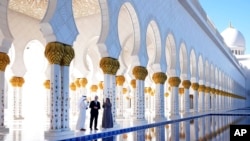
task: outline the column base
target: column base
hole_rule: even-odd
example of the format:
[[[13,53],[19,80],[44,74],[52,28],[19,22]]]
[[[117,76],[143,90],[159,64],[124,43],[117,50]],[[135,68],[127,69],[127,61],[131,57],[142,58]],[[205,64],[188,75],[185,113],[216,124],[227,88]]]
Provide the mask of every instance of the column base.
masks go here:
[[[179,119],[180,117],[180,115],[178,114],[170,114],[169,118],[172,119]]]
[[[168,119],[166,117],[162,116],[156,116],[154,119],[154,121],[159,122],[166,121]]]
[[[141,125],[149,123],[148,122],[145,118],[143,119],[134,119],[133,122],[134,125]]]
[[[191,116],[191,112],[184,112],[182,115],[182,117],[187,117]]]
[[[5,134],[9,133],[9,128],[3,127],[5,126],[0,126],[0,133],[4,133]]]
[[[23,120],[25,118],[21,116],[18,117],[14,116],[14,120]]]
[[[45,131],[44,134],[45,139],[50,140],[58,140],[63,139],[68,136],[70,135],[74,135],[74,131],[70,130],[66,131]]]
[[[126,119],[122,116],[117,116],[116,119],[118,121],[119,121]]]

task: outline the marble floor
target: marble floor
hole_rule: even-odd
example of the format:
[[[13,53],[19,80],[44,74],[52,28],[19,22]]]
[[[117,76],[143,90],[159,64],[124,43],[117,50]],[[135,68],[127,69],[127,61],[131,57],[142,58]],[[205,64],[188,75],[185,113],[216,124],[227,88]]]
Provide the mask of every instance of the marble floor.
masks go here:
[[[197,127],[203,124],[199,124],[195,128],[195,121],[192,119],[197,119],[197,123],[204,123],[204,128],[208,124],[215,123],[214,130],[220,128],[224,129],[225,124],[229,124],[241,121],[242,116],[245,117],[250,117],[250,111],[249,107],[244,109],[241,109],[223,112],[214,113],[209,116],[201,115],[191,115],[187,117],[179,119],[174,119],[170,120],[169,118],[166,120],[155,123],[151,116],[146,116],[147,120],[143,122],[135,122],[129,118],[121,120],[117,120],[115,127],[111,129],[101,129],[100,125],[101,123],[101,116],[99,117],[98,126],[99,130],[95,131],[91,131],[88,127],[89,123],[89,114],[87,114],[86,127],[87,130],[84,132],[75,130],[76,116],[71,117],[70,127],[71,131],[66,135],[54,137],[45,137],[44,134],[48,127],[48,118],[46,117],[28,118],[28,117],[21,120],[10,120],[6,122],[6,126],[9,130],[8,132],[4,132],[0,130],[0,141],[41,141],[70,140],[103,140],[97,138],[106,137],[114,137],[111,139],[106,139],[111,141],[114,140],[124,141],[141,140],[159,140],[159,138],[165,138],[166,140],[176,131],[179,136],[178,140],[184,136],[190,139],[196,138],[200,138],[208,132],[213,132],[209,130],[204,130],[204,133],[199,133],[196,137],[195,132],[196,128],[200,128],[201,127]],[[178,123],[178,130],[175,130],[172,128],[175,123]],[[181,127],[186,124],[187,122],[189,127],[187,131],[181,131],[187,128],[185,126]],[[159,135],[161,130],[159,129],[165,129],[163,132],[164,135]],[[218,135],[217,139],[218,138],[227,137],[227,136]],[[244,119],[246,123],[250,121],[249,119]],[[167,130],[173,130],[167,134]],[[151,129],[155,132],[153,136]],[[158,129],[158,135],[155,134]],[[207,117],[212,118],[207,120]],[[203,119],[205,117],[204,121],[199,119]],[[213,134],[215,133],[211,133],[211,138]],[[225,132],[229,132],[226,129]],[[187,136],[188,133],[191,136]],[[180,134],[183,132],[184,135]],[[171,128],[169,128],[171,124]]]

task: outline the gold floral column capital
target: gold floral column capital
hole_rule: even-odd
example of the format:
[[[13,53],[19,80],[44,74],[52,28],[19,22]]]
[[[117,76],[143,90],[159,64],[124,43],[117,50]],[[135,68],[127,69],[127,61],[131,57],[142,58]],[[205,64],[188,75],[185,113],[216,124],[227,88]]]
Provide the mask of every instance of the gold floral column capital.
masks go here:
[[[44,85],[46,89],[50,89],[50,80],[46,80],[44,83]]]
[[[215,94],[215,88],[211,88],[211,93],[214,94]]]
[[[116,77],[116,81],[117,85],[122,86],[123,85],[125,81],[125,77],[122,75],[120,75]]]
[[[191,86],[195,91],[197,91],[199,87],[199,84],[197,83],[192,83]]]
[[[126,94],[128,90],[126,89],[128,88],[123,88],[122,91],[123,94]]]
[[[170,85],[170,86],[174,87],[178,87],[181,82],[180,78],[178,77],[170,77],[168,81]]]
[[[86,86],[88,82],[89,81],[85,78],[81,78],[79,81],[81,86],[83,87],[87,87]]]
[[[12,77],[10,81],[13,87],[22,87],[22,86],[24,83],[25,82],[23,77],[19,77],[16,76]]]
[[[134,78],[133,81],[132,79],[130,83],[133,88],[136,88],[136,80]]]
[[[61,65],[64,66],[69,66],[72,60],[75,56],[74,49],[73,50],[72,46],[66,45],[64,45],[64,51],[63,56],[61,61]]]
[[[6,68],[6,67],[10,62],[9,56],[5,53],[1,52],[0,53],[0,71],[3,71],[4,72]]]
[[[110,74],[115,75],[120,66],[119,61],[116,59],[109,57],[105,57],[103,58],[102,58],[100,62],[100,66],[104,74]]]
[[[100,81],[98,85],[101,90],[103,90],[104,86],[104,82],[102,81]]]
[[[136,66],[134,67],[132,72],[136,79],[142,80],[146,80],[145,79],[148,74],[148,72],[146,68],[141,66]]]
[[[156,84],[164,84],[167,79],[167,75],[166,74],[162,72],[157,72],[159,73],[154,73],[152,78]]]
[[[211,89],[208,85],[206,88],[205,86],[205,91],[206,93],[210,93]]]
[[[76,87],[75,83],[71,83],[70,85],[70,89],[73,91],[77,90],[76,89]]]
[[[204,92],[205,90],[205,85],[199,85],[198,91],[200,92]]]
[[[184,94],[184,88],[180,88],[178,89],[179,93],[180,94]]]
[[[45,56],[48,60],[50,64],[61,64],[61,61],[64,55],[64,45],[62,43],[56,42],[51,42],[47,44],[45,50]]]
[[[75,81],[75,85],[79,88],[81,86],[80,82],[80,78],[77,78]]]
[[[190,80],[184,80],[183,79],[182,84],[185,89],[189,89],[191,85],[191,84]]]
[[[92,85],[91,87],[91,91],[94,92],[96,92],[98,90],[98,86],[96,85]]]

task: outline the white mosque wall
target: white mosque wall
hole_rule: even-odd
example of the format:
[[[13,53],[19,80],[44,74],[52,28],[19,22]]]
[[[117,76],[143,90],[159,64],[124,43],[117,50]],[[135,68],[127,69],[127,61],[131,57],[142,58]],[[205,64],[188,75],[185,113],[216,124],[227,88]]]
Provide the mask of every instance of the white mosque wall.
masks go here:
[[[122,58],[138,56],[138,60],[135,61],[137,65],[148,66],[148,63],[158,63],[163,66],[150,67],[158,69],[148,69],[150,73],[148,77],[152,76],[152,72],[160,70],[167,73],[168,77],[173,76],[181,76],[182,80],[191,79],[190,58],[194,57],[196,73],[192,76],[193,82],[200,82],[206,85],[216,86],[219,90],[219,82],[221,85],[221,89],[225,90],[229,89],[233,92],[242,96],[246,96],[244,89],[240,89],[238,86],[242,86],[241,88],[246,88],[249,81],[246,77],[240,66],[232,55],[222,42],[219,37],[213,37],[214,33],[204,19],[198,20],[194,12],[191,16],[180,3],[180,1],[174,0],[151,1],[146,3],[142,1],[133,0],[130,2],[121,1],[107,2],[109,15],[109,19],[98,15],[76,19],[76,24],[80,33],[74,45],[74,49],[76,53],[75,62],[81,62],[80,64],[76,63],[74,65],[80,73],[74,76],[75,78],[87,76],[91,83],[96,83],[103,80],[99,65],[100,58],[106,55],[116,58],[124,54],[123,50],[125,39],[133,33],[135,38],[129,42],[135,42],[134,44],[128,43],[129,48],[131,52],[126,54],[127,56]],[[10,27],[15,39],[14,46],[19,48],[15,54],[23,53],[27,43],[33,39],[39,40],[45,46],[45,41],[39,29],[39,21],[35,19],[27,17],[12,11],[10,14]],[[118,25],[119,13],[125,2],[131,17],[129,28],[134,30],[122,30],[125,24]],[[22,74],[26,74],[24,67],[17,63],[18,65],[14,69],[14,73],[23,70]],[[237,89],[233,86],[226,86],[226,78],[235,81]],[[157,43],[147,47],[147,42],[148,36],[155,36],[151,38]],[[149,50],[156,47],[160,48],[160,52],[153,52],[158,55],[147,57],[153,53]],[[170,35],[174,46],[167,45],[167,40]],[[106,35],[106,40],[102,43],[97,37]],[[148,28],[153,31],[159,31],[159,34],[152,35],[152,31],[147,32]],[[28,83],[24,85],[24,98],[28,93],[25,95]],[[44,81],[39,78],[34,80],[40,84]],[[108,27],[100,25],[105,23],[109,25],[108,29],[100,29]],[[30,97],[37,98],[33,93],[32,90]],[[174,52],[167,53],[170,47]],[[127,74],[130,70],[120,72]],[[214,72],[208,71],[212,67]],[[133,69],[130,67],[124,67],[127,69]],[[149,86],[152,82],[146,82]],[[168,69],[173,66],[174,70]],[[198,70],[202,71],[199,76]],[[153,22],[152,29],[149,28]],[[100,43],[106,46],[99,46]],[[124,65],[129,65],[126,61]],[[215,78],[210,78],[211,74]],[[167,105],[170,107],[170,101]],[[30,82],[28,78],[26,82]],[[107,50],[102,48],[107,47]],[[7,77],[8,81],[11,78]],[[151,78],[146,80],[151,81]]]

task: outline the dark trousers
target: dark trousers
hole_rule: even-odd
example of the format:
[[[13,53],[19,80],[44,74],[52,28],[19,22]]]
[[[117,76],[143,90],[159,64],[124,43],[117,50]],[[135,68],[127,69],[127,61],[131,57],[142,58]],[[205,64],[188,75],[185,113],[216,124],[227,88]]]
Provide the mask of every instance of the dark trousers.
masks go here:
[[[97,126],[98,114],[99,113],[94,113],[96,114],[91,114],[90,121],[90,128],[92,128],[93,121],[94,119],[94,127],[96,130]]]

